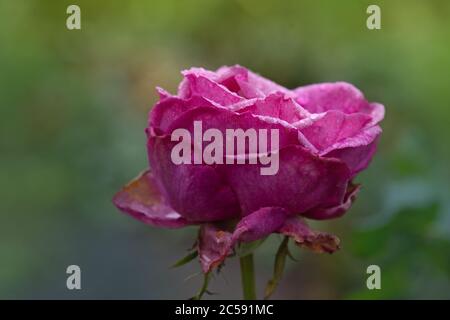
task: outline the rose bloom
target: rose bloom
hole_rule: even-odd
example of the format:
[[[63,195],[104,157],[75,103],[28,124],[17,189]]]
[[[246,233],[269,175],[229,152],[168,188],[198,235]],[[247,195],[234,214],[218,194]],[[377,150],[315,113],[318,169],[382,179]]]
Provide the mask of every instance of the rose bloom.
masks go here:
[[[378,103],[369,103],[360,91],[351,84],[343,82],[314,84],[289,90],[240,66],[224,67],[214,72],[197,67],[182,72],[184,77],[175,96],[157,87],[160,99],[151,110],[146,130],[149,168],[116,194],[113,201],[119,209],[148,224],[159,227],[176,228],[192,225],[201,225],[197,247],[202,268],[205,273],[222,263],[237,243],[261,239],[272,233],[280,233],[293,238],[298,245],[320,252],[333,252],[339,248],[339,239],[333,235],[311,230],[305,222],[305,218],[320,220],[340,217],[349,209],[360,187],[351,182],[357,174],[366,168],[374,155],[381,130],[378,124],[384,117],[384,106]],[[279,171],[274,175],[260,175],[261,164],[195,164],[174,164],[171,158],[171,150],[178,142],[171,141],[171,133],[180,127],[193,133],[193,121],[202,121],[204,129],[215,128],[225,134],[225,129],[279,129]]]

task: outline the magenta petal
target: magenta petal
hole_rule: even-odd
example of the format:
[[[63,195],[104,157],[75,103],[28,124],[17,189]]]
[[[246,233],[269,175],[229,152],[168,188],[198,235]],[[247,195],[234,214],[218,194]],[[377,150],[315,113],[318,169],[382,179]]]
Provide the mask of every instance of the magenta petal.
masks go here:
[[[150,165],[155,174],[159,186],[170,205],[185,218],[194,222],[206,222],[227,219],[239,216],[240,211],[238,203],[234,193],[228,185],[226,180],[219,170],[212,166],[200,164],[187,164],[177,165],[172,162],[171,155],[171,151],[176,142],[172,142],[169,136],[158,137],[150,136],[148,140],[148,151]]]
[[[367,114],[368,114],[372,117],[371,124],[371,125],[375,125],[379,123],[384,118],[385,110],[384,105],[383,105],[379,103],[371,103],[362,111]]]
[[[280,233],[290,237],[294,239],[295,243],[300,246],[311,250],[318,253],[332,253],[336,251],[340,248],[340,240],[334,235],[322,232],[311,230],[304,220],[298,217],[292,217],[285,222],[285,224],[277,231]]]
[[[289,146],[279,150],[279,171],[274,175],[261,175],[260,170],[263,166],[259,164],[250,164],[231,166],[226,166],[228,181],[235,192],[241,205],[242,214],[246,215],[263,207],[283,207],[292,214],[299,214],[320,205],[330,206],[340,204],[344,196],[350,174],[348,168],[342,161],[314,156],[307,150],[299,146]]]
[[[230,90],[237,93],[241,96],[248,99],[257,97],[262,98],[276,92],[289,93],[290,91],[274,82],[255,73],[239,65],[229,67],[225,66],[217,70],[215,81],[225,86]]]
[[[369,164],[376,151],[377,144],[379,135],[381,134],[381,128],[378,126],[374,126],[363,130],[356,135],[338,142],[328,148],[321,153],[322,156],[339,159],[346,163],[350,170],[352,178],[358,173],[366,168]]]
[[[199,96],[196,96],[191,98],[185,99],[181,99],[177,97],[168,97],[163,99],[156,104],[149,115],[149,127],[158,132],[158,134],[166,133],[170,125],[185,112],[193,108],[201,106],[212,106],[211,102]]]
[[[281,227],[288,216],[288,212],[284,208],[271,207],[266,208],[262,208],[244,217],[237,225],[232,237],[236,241],[251,242],[265,237],[279,229]]]
[[[345,82],[338,82],[334,83],[326,83],[316,84],[300,87],[294,90],[297,102],[308,110],[313,113],[319,113],[331,110],[339,110],[345,113],[352,113],[359,112],[365,108],[368,103],[361,92],[357,88],[350,84]]]
[[[183,72],[185,79],[186,84],[184,84],[185,87],[184,92],[187,97],[200,96],[224,106],[230,105],[238,102],[244,99],[224,86],[195,71],[189,70]]]
[[[337,218],[345,214],[351,206],[355,199],[361,187],[358,185],[349,184],[347,189],[346,194],[342,203],[336,206],[330,207],[321,207],[310,210],[302,214],[302,216],[312,219],[320,220]]]
[[[208,273],[214,268],[220,265],[230,253],[232,246],[232,234],[219,228],[213,224],[207,223],[209,224],[203,224],[200,228],[198,243],[198,250],[200,263],[204,273]]]
[[[163,198],[155,184],[151,173],[148,169],[138,177],[125,186],[114,196],[113,201],[116,207],[145,223],[158,227],[177,228],[191,224],[168,206],[164,204]]]
[[[334,150],[326,154],[326,157],[335,158],[342,160],[348,166],[351,171],[351,177],[353,178],[358,173],[367,168],[375,153],[376,152],[378,139],[377,140],[377,136],[372,142],[368,144],[355,147],[348,147]]]
[[[262,99],[255,99],[254,103],[241,109],[237,110],[238,113],[249,112],[255,115],[265,116],[270,117],[274,119],[279,119],[287,122],[288,123],[293,123],[299,121],[304,118],[309,116],[309,112],[304,109],[299,105],[291,98],[287,97],[281,93],[276,93],[268,96]]]
[[[259,129],[267,129],[269,137],[267,150],[271,150],[270,130],[275,129],[279,130],[279,147],[281,148],[288,145],[298,145],[299,143],[297,130],[293,127],[288,128],[282,124],[275,122],[269,122],[247,112],[240,114],[224,108],[210,107],[197,107],[186,112],[170,125],[167,131],[170,133],[175,130],[181,128],[187,129],[193,138],[194,134],[194,121],[202,121],[202,128],[203,132],[209,129],[217,129],[222,132],[225,137],[226,133],[226,130],[235,129],[241,129],[245,131],[249,129],[255,130],[258,132]]]
[[[328,149],[336,143],[355,136],[359,134],[364,127],[371,121],[371,117],[368,115],[360,113],[350,114],[346,114],[340,111],[333,110],[316,116],[310,119],[306,119],[298,123],[300,132],[321,152]],[[307,122],[306,126],[302,126],[302,122]]]

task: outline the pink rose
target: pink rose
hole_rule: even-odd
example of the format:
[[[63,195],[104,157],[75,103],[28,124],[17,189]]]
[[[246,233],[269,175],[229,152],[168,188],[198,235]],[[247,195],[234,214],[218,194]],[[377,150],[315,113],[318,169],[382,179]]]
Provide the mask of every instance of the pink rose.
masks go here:
[[[199,256],[204,272],[208,272],[223,261],[238,241],[247,242],[263,238],[272,233],[281,233],[293,238],[297,244],[322,252],[334,252],[339,246],[339,240],[334,236],[310,230],[303,219],[332,219],[343,215],[350,207],[359,189],[351,180],[367,167],[375,152],[381,129],[378,124],[384,117],[384,108],[382,104],[368,102],[357,88],[345,82],[315,84],[289,90],[240,66],[219,68],[216,72],[195,68],[182,72],[184,78],[179,87],[178,94],[174,96],[159,88],[160,100],[150,112],[147,133],[147,143],[150,168],[115,195],[114,202],[119,209],[146,223],[159,227],[176,228],[199,223],[201,228],[198,244]],[[279,141],[277,152],[279,167],[275,175],[261,175],[261,163],[251,164],[175,164],[171,158],[171,151],[178,141],[172,141],[171,134],[181,128],[193,133],[193,121],[201,121],[204,128],[216,128],[225,135],[226,129],[278,129]]]

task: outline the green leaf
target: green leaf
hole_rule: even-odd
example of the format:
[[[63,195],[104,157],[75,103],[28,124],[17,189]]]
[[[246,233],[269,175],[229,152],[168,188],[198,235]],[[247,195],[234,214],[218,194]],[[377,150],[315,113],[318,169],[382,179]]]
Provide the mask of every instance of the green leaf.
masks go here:
[[[170,267],[172,268],[176,268],[184,265],[188,263],[194,259],[198,256],[198,251],[194,251],[190,253],[176,262]]]
[[[281,279],[285,266],[286,258],[289,254],[288,243],[289,239],[290,238],[286,236],[280,245],[275,257],[274,270],[272,279],[268,283],[266,287],[265,292],[264,299],[268,299],[274,292],[278,284]]]

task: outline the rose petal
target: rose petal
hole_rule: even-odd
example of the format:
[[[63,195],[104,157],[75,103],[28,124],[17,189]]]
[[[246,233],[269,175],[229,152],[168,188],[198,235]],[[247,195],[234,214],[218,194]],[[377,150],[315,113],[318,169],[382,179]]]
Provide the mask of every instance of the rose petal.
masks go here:
[[[379,103],[370,103],[363,111],[364,113],[369,114],[372,118],[370,125],[375,125],[380,122],[384,118],[385,110],[384,105],[383,105]]]
[[[282,86],[247,69],[238,65],[230,67],[222,67],[217,72],[219,76],[217,80],[222,84],[227,86],[231,90],[237,93],[241,96],[248,99],[251,98],[262,98],[276,92],[289,93],[290,91]]]
[[[319,113],[331,110],[339,110],[345,113],[352,113],[359,112],[367,107],[368,103],[361,92],[357,88],[350,84],[345,82],[338,82],[334,83],[326,83],[316,84],[300,87],[294,90],[295,97],[298,103],[312,113]]]
[[[336,251],[340,248],[340,240],[334,235],[322,232],[311,230],[303,219],[296,217],[292,217],[286,221],[284,225],[279,229],[279,233],[280,233],[293,238],[297,245],[311,250],[318,253],[332,253]]]
[[[169,136],[150,136],[148,139],[148,151],[150,165],[155,174],[156,180],[170,205],[185,218],[194,222],[206,222],[232,218],[238,216],[240,211],[238,203],[234,193],[228,185],[224,176],[214,166],[195,164],[188,164],[178,165],[174,164],[171,158],[171,151],[176,142],[172,142]]]
[[[371,116],[362,113],[346,114],[340,111],[332,110],[313,117],[309,119],[305,119],[296,124],[296,125],[300,127],[300,131],[317,149],[321,153],[337,143],[344,140],[358,135],[361,131],[371,120]],[[309,122],[304,126],[302,122]]]
[[[191,224],[179,214],[165,204],[162,196],[155,184],[151,173],[148,169],[138,177],[123,187],[113,198],[113,202],[118,209],[129,214],[145,223],[158,227],[177,228]]]
[[[302,216],[312,219],[320,220],[331,219],[339,217],[345,214],[351,206],[355,199],[360,189],[360,185],[354,185],[349,183],[344,199],[342,203],[336,206],[330,207],[321,207],[310,210],[302,214]]]
[[[358,173],[365,169],[370,163],[376,151],[378,141],[379,133],[370,144],[353,147],[347,147],[333,150],[325,155],[326,157],[335,158],[342,160],[350,169],[352,179]]]
[[[284,223],[288,216],[288,212],[284,208],[270,207],[262,208],[242,218],[237,225],[233,235],[234,241],[238,241],[249,242],[261,239],[278,230]]]
[[[181,73],[185,76],[182,93],[183,93],[182,98],[186,98],[194,96],[200,96],[207,99],[215,102],[223,106],[231,105],[240,101],[244,99],[224,86],[212,80],[211,77],[206,77],[194,69],[190,69]]]
[[[258,115],[270,117],[277,119],[283,120],[289,123],[293,123],[310,116],[309,112],[296,103],[292,98],[287,97],[281,93],[275,93],[268,96],[262,99],[255,99],[254,103],[245,107],[241,109],[237,110],[238,113],[249,112],[255,115]]]
[[[207,273],[222,263],[230,253],[232,246],[232,233],[222,230],[214,224],[209,223],[207,224],[203,224],[200,228],[198,243],[198,250],[200,263],[204,273]]]
[[[279,133],[279,148],[289,145],[298,145],[299,143],[297,130],[293,126],[288,127],[276,121],[272,123],[260,118],[259,116],[250,114],[249,112],[239,114],[228,109],[212,107],[197,107],[186,112],[176,120],[172,122],[166,132],[170,133],[177,129],[182,128],[187,129],[194,138],[194,121],[202,121],[202,129],[203,133],[209,129],[218,129],[223,135],[223,146],[227,145],[225,139],[227,130],[232,130],[241,129],[246,132],[248,129],[255,130],[258,135],[260,129],[267,129],[267,141],[268,143],[267,150],[271,150],[272,146],[270,137],[272,129],[277,129]],[[204,142],[205,147],[210,142]],[[236,155],[234,153],[230,156]],[[249,149],[247,147],[245,151]],[[226,154],[224,149],[224,155]]]
[[[187,111],[196,107],[203,106],[214,106],[211,102],[202,97],[196,96],[189,98],[185,99],[181,99],[177,97],[170,97],[163,99],[156,104],[152,110],[149,115],[149,127],[153,128],[158,134],[162,134],[166,133],[170,125],[178,118]]]
[[[340,204],[344,196],[350,174],[346,165],[339,160],[323,158],[312,155],[308,150],[299,146],[289,146],[279,150],[279,171],[274,175],[261,175],[260,169],[267,165],[255,164],[246,164],[230,166],[226,166],[227,176],[229,183],[239,199],[243,216],[264,207],[283,207],[291,213],[301,213],[320,205],[330,206]]]

